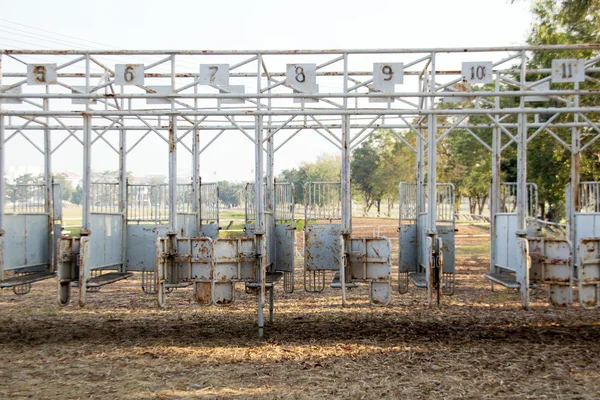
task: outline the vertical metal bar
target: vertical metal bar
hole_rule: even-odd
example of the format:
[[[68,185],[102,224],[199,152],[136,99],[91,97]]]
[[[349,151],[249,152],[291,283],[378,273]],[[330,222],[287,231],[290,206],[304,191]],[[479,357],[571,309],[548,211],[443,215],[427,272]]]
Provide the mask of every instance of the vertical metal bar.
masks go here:
[[[266,264],[272,268],[274,268],[275,258],[275,207],[274,198],[275,198],[274,175],[274,137],[271,137],[271,128],[268,131],[268,137],[266,145],[267,152],[266,169],[266,210],[265,214],[266,230],[266,244],[267,248],[266,257]],[[269,114],[268,120],[269,126],[271,126],[272,118]],[[269,97],[268,104],[270,107],[271,100]]]
[[[4,222],[5,200],[4,174],[5,168],[5,133],[4,116],[1,115],[2,109],[2,101],[0,98],[0,280],[4,279],[3,278],[3,243],[1,238],[4,236]],[[2,66],[3,54],[0,52],[0,90],[2,87],[2,73],[3,75]]]
[[[257,275],[258,280],[261,284],[258,296],[258,321],[259,337],[262,337],[264,333],[264,308],[265,270],[266,256],[265,251],[266,247],[264,231],[264,203],[262,179],[263,171],[262,122],[263,116],[256,116],[255,149],[255,208],[256,212],[255,217],[255,227],[256,247],[258,263],[257,268],[258,268]]]
[[[518,150],[517,167],[518,171],[517,182],[517,237],[525,237],[526,219],[528,207],[527,188],[527,115],[523,113],[518,113]],[[524,307],[529,307],[529,272],[528,268],[522,268],[523,264],[521,262],[517,269],[523,269],[520,273],[520,288],[522,299],[522,303]],[[526,55],[525,51],[521,51],[521,61],[520,90],[525,90],[526,82]],[[521,111],[525,107],[524,96],[520,96],[520,107]],[[516,249],[513,251],[520,251]]]
[[[4,116],[0,115],[0,238],[4,236],[4,223],[5,201],[5,185],[4,187],[5,179],[4,181],[5,173],[5,123]],[[0,266],[1,268],[3,260],[2,257],[2,252],[0,252]],[[2,269],[0,268],[0,280],[3,279]],[[0,76],[2,72],[0,68]],[[1,106],[1,99],[0,101],[0,108]]]
[[[431,237],[433,249],[437,248],[437,239],[436,222],[437,218],[436,195],[436,184],[437,130],[437,116],[430,114],[428,117],[428,152],[427,156],[428,172],[428,189],[426,225],[427,236]],[[441,285],[432,274],[432,266],[426,270],[426,279],[428,283],[428,303],[430,307],[434,305],[434,300],[439,307],[441,299]],[[429,92],[436,93],[435,83],[436,53],[432,53],[431,58],[431,70],[429,86]],[[431,96],[429,107],[432,111],[435,107],[435,99]]]
[[[495,214],[500,211],[500,206],[501,164],[502,139],[501,135],[501,131],[498,126],[494,126],[492,130],[492,175],[490,199],[490,229],[491,235],[490,258],[490,273],[496,273],[497,253],[496,243],[497,237],[495,219]],[[500,91],[500,72],[497,72],[495,84],[496,93]],[[495,108],[499,110],[500,104],[500,99],[497,95],[495,98]],[[495,115],[497,121],[500,115]]]
[[[571,138],[571,173],[570,188],[571,192],[570,199],[570,204],[568,204],[568,213],[567,217],[569,221],[569,236],[573,249],[577,249],[578,243],[576,243],[577,221],[574,214],[581,211],[580,186],[581,139],[581,130],[577,127],[572,127]],[[579,261],[579,252],[574,250],[573,254],[574,264],[580,268]],[[579,108],[579,95],[575,95],[573,101],[568,103],[573,105],[575,108]],[[574,114],[574,123],[579,123],[579,117],[577,113]],[[568,303],[572,304],[572,291],[570,289]],[[579,90],[579,82],[574,82],[574,90]],[[570,287],[572,287],[573,275],[570,274]],[[597,201],[598,197],[596,192],[595,200]]]
[[[44,129],[44,174],[45,196],[45,211],[48,216],[47,221],[48,233],[47,237],[48,253],[48,270],[52,271],[54,267],[54,246],[53,244],[55,239],[53,233],[53,222],[54,218],[53,214],[53,182],[51,164],[51,138],[50,131],[47,127],[49,126],[49,117],[45,117],[46,126]],[[43,111],[49,111],[49,99],[43,99]],[[49,86],[45,85],[46,93],[49,93]],[[61,195],[61,202],[62,200],[62,193]]]
[[[193,195],[194,193],[193,202],[193,212],[195,216],[197,235],[202,237],[202,206],[201,199],[202,195],[201,191],[200,170],[200,140],[199,131],[196,126],[193,131],[192,142],[192,165]],[[198,99],[194,99],[194,108],[198,110]],[[194,93],[198,93],[198,85],[194,85]],[[194,123],[196,124],[199,116],[194,116]]]
[[[169,192],[169,209],[169,232],[172,236],[177,234],[177,171],[177,116],[171,114],[169,128],[169,184],[168,188]],[[171,91],[175,91],[175,56],[171,55]],[[173,99],[171,102],[171,111],[175,113],[175,103]]]
[[[351,248],[351,234],[352,230],[351,201],[350,168],[350,118],[347,114],[342,117],[342,155],[341,178],[341,228],[343,240],[343,245],[342,264],[340,267],[340,280],[341,286],[342,306],[346,306],[346,265],[348,264]],[[344,93],[348,94],[348,53],[343,53],[343,72],[344,76],[343,89]],[[348,99],[344,96],[343,105],[344,110],[348,110]]]
[[[91,117],[88,113],[84,113],[83,118],[84,131],[83,134],[83,169],[82,188],[83,192],[82,203],[82,228],[81,233],[85,235],[90,234],[91,194]],[[86,84],[86,93],[89,93],[90,77],[90,58],[89,54],[86,54],[85,62]],[[86,111],[90,111],[90,101],[86,99]]]
[[[127,156],[126,133],[125,128],[121,127],[119,134],[119,159],[120,163],[119,168],[120,173],[119,190],[119,210],[121,214],[122,228],[121,250],[122,256],[121,272],[126,272],[127,268],[127,219],[128,204],[127,187],[128,183],[127,174],[127,162],[126,158]]]
[[[256,212],[255,217],[256,230],[255,231],[257,259],[257,278],[260,283],[260,287],[258,295],[257,314],[258,336],[262,338],[264,334],[264,312],[266,273],[266,260],[265,253],[266,247],[264,239],[264,207],[263,186],[262,182],[263,176],[263,148],[262,144],[263,138],[263,116],[256,116],[255,120],[255,208]],[[261,87],[261,76],[262,54],[257,53],[257,93],[260,93]],[[257,99],[257,109],[261,108],[260,103],[260,99]]]

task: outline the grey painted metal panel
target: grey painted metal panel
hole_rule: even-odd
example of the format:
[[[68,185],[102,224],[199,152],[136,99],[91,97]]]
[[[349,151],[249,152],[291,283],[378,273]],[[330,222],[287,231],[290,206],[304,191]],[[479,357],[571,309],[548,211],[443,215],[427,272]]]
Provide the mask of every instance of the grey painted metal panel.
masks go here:
[[[90,217],[90,225],[91,231],[89,247],[89,253],[85,267],[87,271],[100,267],[116,267],[122,263],[122,216],[117,214],[107,214],[93,213]]]
[[[33,265],[48,264],[48,259],[49,255],[48,248],[48,214],[25,214],[5,215],[4,259],[4,270],[11,270]]]
[[[576,220],[575,227],[576,225],[575,239],[575,244],[579,244],[582,238],[596,238],[600,237],[600,213],[575,213],[574,215]],[[579,265],[579,252],[576,252],[575,257],[575,265]]]
[[[516,235],[517,229],[517,215],[513,213],[498,213],[495,217],[497,265],[501,267],[515,272],[520,263],[516,249],[517,249],[517,239]]]
[[[413,224],[403,224],[400,229],[399,264],[400,271],[417,272],[417,226],[414,222]]]
[[[177,219],[178,235],[182,237],[194,237],[198,236],[198,232],[197,228],[196,217],[194,214],[178,214]]]
[[[167,225],[127,225],[127,271],[154,271],[156,264],[156,241],[158,237],[165,237],[168,229]]]
[[[437,227],[439,236],[442,240],[443,268],[442,267],[444,273],[451,273],[455,272],[455,229],[454,224],[442,224],[438,222]]]
[[[210,224],[203,224],[202,227],[201,232],[201,236],[210,238],[214,240],[218,238],[219,236],[219,227],[216,223],[212,223]]]
[[[349,260],[350,266],[350,279],[356,281],[369,281],[369,298],[372,305],[387,305],[391,300],[391,251],[392,247],[389,238],[379,237],[381,238],[353,238],[350,242],[351,248],[349,249],[350,256]]]
[[[430,255],[427,248],[426,243],[428,236],[426,235],[427,217],[427,213],[421,213],[418,217],[417,236],[419,241],[418,256],[419,265],[424,269],[429,268],[429,261]]]
[[[212,299],[214,304],[219,305],[224,305],[231,304],[234,300],[234,285],[235,281],[244,280],[253,280],[256,261],[255,252],[255,242],[253,238],[226,238],[216,240],[213,245],[213,256]]]
[[[600,307],[600,238],[596,237],[581,238],[577,247],[577,253],[579,253],[580,265],[578,269],[579,303],[582,307],[588,309]]]
[[[342,260],[342,249],[341,224],[332,224],[330,225],[307,225],[305,229],[305,270],[339,270]]]
[[[280,224],[275,226],[274,234],[275,236],[275,271],[294,272],[294,257],[295,235],[295,231],[291,225],[284,225]]]

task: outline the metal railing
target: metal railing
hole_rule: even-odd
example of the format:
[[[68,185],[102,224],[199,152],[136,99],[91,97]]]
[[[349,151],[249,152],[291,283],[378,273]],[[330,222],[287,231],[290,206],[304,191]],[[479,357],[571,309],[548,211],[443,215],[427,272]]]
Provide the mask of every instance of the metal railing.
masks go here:
[[[293,224],[294,218],[294,185],[291,183],[282,182],[280,183],[275,183],[274,190],[275,188],[275,223],[291,221]]]
[[[417,197],[416,190],[417,186],[416,183],[402,182],[399,185],[399,200],[400,220],[410,220],[417,221]]]
[[[503,182],[500,186],[500,212],[508,213],[512,213],[516,212],[517,206],[517,192],[518,190],[517,183],[513,182]],[[537,215],[538,203],[538,189],[536,184],[531,182],[527,184],[527,216],[534,217]]]
[[[455,222],[456,215],[455,210],[456,206],[455,191],[454,185],[450,183],[438,183],[436,186],[436,220],[439,222]],[[403,182],[399,184],[399,198],[400,220],[417,220],[417,183]],[[424,212],[427,212],[427,205],[428,185],[423,185]]]
[[[120,203],[120,183],[93,182],[90,189],[91,203],[91,212],[98,213],[116,213],[120,212],[119,202]]]
[[[600,213],[600,182],[580,182],[580,212],[585,213]]]
[[[218,225],[219,219],[219,188],[217,183],[202,183],[200,187],[200,210],[201,220],[204,222],[216,222]]]
[[[4,212],[9,213],[46,213],[46,186],[42,184],[18,184],[6,187],[5,192],[5,201]]]
[[[341,220],[341,182],[310,182],[305,184],[304,189],[304,198],[305,220]]]
[[[137,221],[135,222],[147,221],[156,223],[167,222],[169,218],[169,189],[168,184],[160,184],[156,185],[146,184],[130,184],[127,189],[128,197],[128,221]],[[193,213],[194,190],[192,184],[177,184],[176,207],[177,213],[186,214]]]

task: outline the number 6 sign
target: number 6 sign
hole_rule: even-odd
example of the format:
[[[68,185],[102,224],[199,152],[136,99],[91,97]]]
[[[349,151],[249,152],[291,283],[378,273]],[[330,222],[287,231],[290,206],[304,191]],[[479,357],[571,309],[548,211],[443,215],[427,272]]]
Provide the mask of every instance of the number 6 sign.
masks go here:
[[[144,85],[144,64],[115,64],[115,84],[120,85]]]
[[[493,83],[492,76],[493,67],[492,62],[462,62],[462,78],[463,82],[470,83]]]

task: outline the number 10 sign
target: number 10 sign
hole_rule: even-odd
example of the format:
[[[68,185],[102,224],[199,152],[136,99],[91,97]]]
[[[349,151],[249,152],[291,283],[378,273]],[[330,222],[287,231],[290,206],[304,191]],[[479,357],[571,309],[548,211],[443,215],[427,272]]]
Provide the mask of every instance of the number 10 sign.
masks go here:
[[[462,62],[462,78],[463,82],[470,83],[493,83],[492,75],[493,67],[492,62]]]

